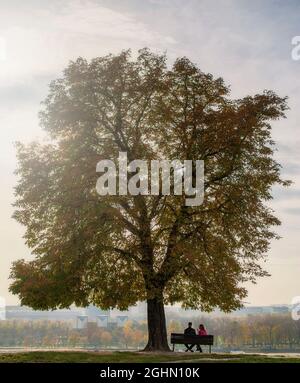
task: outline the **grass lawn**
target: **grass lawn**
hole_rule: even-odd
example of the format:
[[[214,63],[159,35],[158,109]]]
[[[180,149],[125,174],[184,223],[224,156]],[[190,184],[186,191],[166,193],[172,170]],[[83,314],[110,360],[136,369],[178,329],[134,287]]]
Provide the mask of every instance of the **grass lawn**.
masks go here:
[[[150,363],[157,362],[166,362],[187,361],[196,363],[203,362],[208,362],[213,363],[217,362],[228,363],[261,363],[265,362],[270,363],[300,363],[300,358],[294,357],[257,355],[247,354],[204,354],[200,355],[195,353],[154,353],[132,352],[104,352],[60,351],[33,351],[31,352],[6,353],[0,354],[0,363],[28,363],[26,362],[60,363],[64,362],[69,363],[118,363],[122,362],[129,363],[139,363],[146,362]]]

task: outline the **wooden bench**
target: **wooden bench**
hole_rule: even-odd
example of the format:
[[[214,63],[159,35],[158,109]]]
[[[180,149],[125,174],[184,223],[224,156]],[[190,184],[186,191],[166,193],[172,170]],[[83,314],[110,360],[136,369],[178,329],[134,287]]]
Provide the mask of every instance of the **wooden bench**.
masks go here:
[[[213,335],[207,335],[203,336],[195,335],[187,335],[179,333],[171,333],[171,344],[173,344],[173,352],[175,349],[175,344],[186,344],[205,345],[209,345],[209,351],[211,354],[211,347],[213,344]]]

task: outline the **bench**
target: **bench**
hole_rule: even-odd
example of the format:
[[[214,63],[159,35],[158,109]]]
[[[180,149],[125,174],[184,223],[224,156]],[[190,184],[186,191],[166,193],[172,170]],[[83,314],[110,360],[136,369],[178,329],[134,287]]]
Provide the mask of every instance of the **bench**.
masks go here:
[[[173,344],[173,352],[175,349],[175,344],[186,344],[205,345],[209,345],[209,351],[211,354],[211,347],[213,344],[213,335],[206,335],[204,336],[183,334],[179,333],[171,333],[171,344]]]

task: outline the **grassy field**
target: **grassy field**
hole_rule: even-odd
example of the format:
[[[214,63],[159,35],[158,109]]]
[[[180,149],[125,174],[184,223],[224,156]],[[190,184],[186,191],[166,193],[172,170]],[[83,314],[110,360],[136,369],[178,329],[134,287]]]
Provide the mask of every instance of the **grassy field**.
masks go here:
[[[294,357],[257,355],[245,354],[204,354],[200,355],[195,353],[194,354],[176,353],[154,353],[132,352],[98,352],[46,351],[33,351],[31,352],[7,353],[0,354],[0,363],[26,363],[30,362],[37,363],[98,363],[119,363],[123,362],[128,363],[139,363],[146,362],[150,363],[159,362],[186,362],[199,363],[203,362],[216,363],[216,362],[229,363],[300,363],[300,358]]]

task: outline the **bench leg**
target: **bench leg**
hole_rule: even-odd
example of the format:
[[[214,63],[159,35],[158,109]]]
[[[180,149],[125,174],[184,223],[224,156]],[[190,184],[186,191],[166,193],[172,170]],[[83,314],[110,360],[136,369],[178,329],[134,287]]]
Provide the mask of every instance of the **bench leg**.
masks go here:
[[[211,345],[209,345],[209,353],[211,353]]]
[[[173,353],[175,349],[175,344],[173,344]]]

